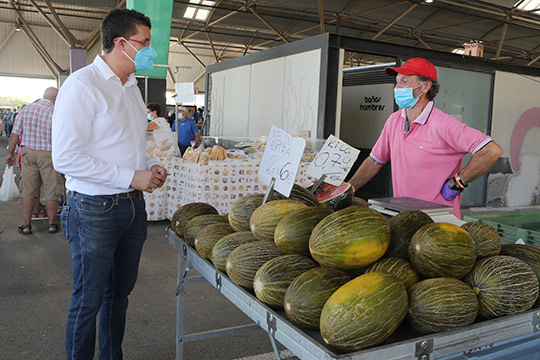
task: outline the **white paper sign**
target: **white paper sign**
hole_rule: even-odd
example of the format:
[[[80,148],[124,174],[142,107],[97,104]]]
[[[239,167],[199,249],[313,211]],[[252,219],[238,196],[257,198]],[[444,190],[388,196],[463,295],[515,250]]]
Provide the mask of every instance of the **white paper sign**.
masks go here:
[[[269,186],[272,178],[275,178],[274,189],[283,195],[287,197],[289,196],[295,180],[306,143],[303,138],[293,137],[281,129],[273,124],[268,136],[264,154],[259,170],[259,181]]]
[[[360,150],[354,148],[331,134],[317,155],[310,165],[307,170],[307,175],[317,179],[321,178],[324,175],[326,175],[324,182],[337,186],[343,182],[357,158],[360,152]]]
[[[194,83],[190,82],[192,83],[175,83],[175,91],[177,94],[176,101],[183,104],[188,103],[194,103],[195,101],[195,96]]]

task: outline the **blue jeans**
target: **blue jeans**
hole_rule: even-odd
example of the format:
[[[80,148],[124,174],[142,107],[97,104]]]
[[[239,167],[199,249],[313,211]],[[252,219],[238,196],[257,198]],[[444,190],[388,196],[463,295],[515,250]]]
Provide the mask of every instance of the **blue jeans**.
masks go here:
[[[93,359],[96,333],[96,317],[99,311],[99,360],[123,359],[121,346],[124,334],[128,297],[135,285],[141,253],[147,233],[147,218],[144,199],[142,193],[135,197],[103,196],[90,196],[69,190],[66,203],[61,214],[62,229],[70,245],[72,254],[73,288],[66,329],[66,356],[68,360]]]

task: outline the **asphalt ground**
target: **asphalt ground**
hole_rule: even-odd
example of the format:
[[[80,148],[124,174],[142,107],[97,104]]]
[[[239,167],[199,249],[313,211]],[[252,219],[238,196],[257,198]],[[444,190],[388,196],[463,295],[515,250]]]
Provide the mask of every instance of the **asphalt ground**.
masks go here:
[[[62,233],[48,234],[46,220],[33,221],[33,235],[25,236],[18,233],[17,226],[22,224],[22,215],[20,201],[10,202],[0,202],[0,360],[28,360],[65,359],[64,346],[66,317],[72,288],[70,248]],[[177,254],[173,247],[166,242],[164,236],[168,221],[148,222],[148,236],[143,250],[137,283],[130,297],[123,348],[125,359],[135,360],[176,359],[176,318]],[[207,282],[186,284],[184,324],[186,334],[252,323],[249,319]],[[267,333],[261,329],[245,333],[185,343],[183,355],[185,360],[205,360],[246,358],[250,360],[273,358],[272,349]],[[7,138],[0,136],[0,172],[4,173]],[[279,345],[283,359],[293,359],[292,354]],[[196,276],[196,272],[192,270],[187,276]]]

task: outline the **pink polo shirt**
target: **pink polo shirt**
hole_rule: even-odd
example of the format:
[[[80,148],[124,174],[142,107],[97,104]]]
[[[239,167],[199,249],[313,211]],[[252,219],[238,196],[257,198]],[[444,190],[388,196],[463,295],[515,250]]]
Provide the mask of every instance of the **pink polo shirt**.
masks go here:
[[[442,187],[446,180],[462,169],[462,157],[468,153],[474,154],[493,139],[476,129],[469,127],[455,118],[434,107],[434,102],[430,101],[417,119],[409,125],[409,130],[406,135],[404,129],[406,117],[405,109],[393,113],[388,119],[381,134],[370,155],[378,163],[383,164],[391,160],[391,167],[393,183],[393,193],[395,197],[410,197],[455,207],[453,213],[460,218],[460,212],[461,194],[452,201],[446,201],[440,193]]]

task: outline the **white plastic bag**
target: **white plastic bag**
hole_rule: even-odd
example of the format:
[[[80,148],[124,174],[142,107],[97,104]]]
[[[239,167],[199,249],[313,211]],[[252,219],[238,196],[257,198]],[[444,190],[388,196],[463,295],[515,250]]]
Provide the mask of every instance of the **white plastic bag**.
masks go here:
[[[20,193],[18,188],[15,182],[15,175],[13,170],[13,166],[8,165],[5,169],[3,176],[3,180],[0,189],[0,201],[15,201],[19,199]]]

